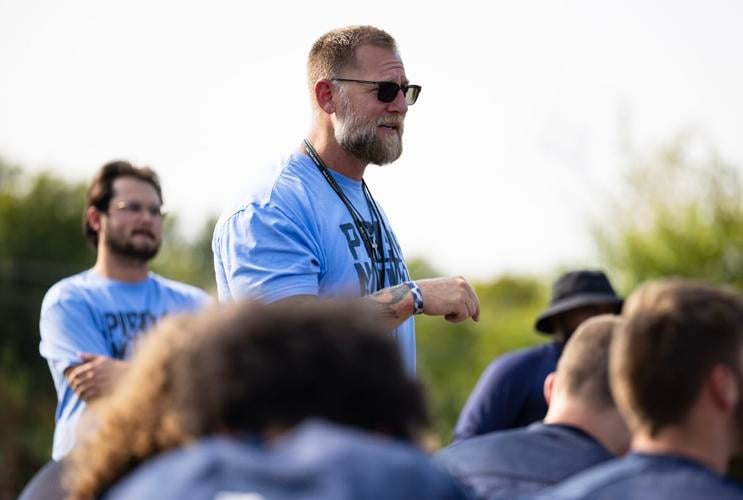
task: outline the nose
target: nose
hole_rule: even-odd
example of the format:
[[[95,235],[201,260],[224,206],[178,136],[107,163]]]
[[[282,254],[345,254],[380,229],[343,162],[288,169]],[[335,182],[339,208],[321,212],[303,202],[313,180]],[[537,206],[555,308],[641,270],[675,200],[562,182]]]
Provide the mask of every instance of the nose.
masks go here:
[[[404,93],[401,88],[397,93],[395,99],[387,105],[389,111],[393,113],[397,113],[404,116],[407,112],[408,106]]]

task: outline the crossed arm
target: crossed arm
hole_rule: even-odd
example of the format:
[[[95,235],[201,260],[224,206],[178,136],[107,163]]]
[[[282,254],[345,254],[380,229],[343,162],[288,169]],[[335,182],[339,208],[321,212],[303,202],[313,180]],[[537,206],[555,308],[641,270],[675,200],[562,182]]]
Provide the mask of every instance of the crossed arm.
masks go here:
[[[81,353],[82,363],[69,367],[63,372],[70,385],[81,400],[88,402],[110,393],[113,386],[129,363],[103,355]]]

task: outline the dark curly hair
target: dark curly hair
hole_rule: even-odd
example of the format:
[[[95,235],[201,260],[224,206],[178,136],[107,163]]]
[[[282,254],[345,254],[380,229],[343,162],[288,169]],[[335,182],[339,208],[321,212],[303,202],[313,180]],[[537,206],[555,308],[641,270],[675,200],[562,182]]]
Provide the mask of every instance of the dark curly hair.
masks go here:
[[[249,302],[233,304],[198,314],[168,317],[146,337],[114,392],[91,407],[96,423],[91,431],[72,452],[70,466],[65,479],[72,499],[95,499],[138,464],[158,454],[215,433],[228,432],[266,433],[288,428],[312,416],[410,441],[429,423],[423,393],[417,381],[406,372],[396,344],[388,332],[382,331],[368,309],[356,303],[314,300],[306,303],[285,302],[271,305]]]

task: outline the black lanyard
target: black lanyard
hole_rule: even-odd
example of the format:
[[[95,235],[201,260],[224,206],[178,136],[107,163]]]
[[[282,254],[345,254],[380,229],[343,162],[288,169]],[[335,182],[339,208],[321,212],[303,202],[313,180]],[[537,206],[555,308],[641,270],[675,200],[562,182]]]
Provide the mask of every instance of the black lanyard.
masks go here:
[[[328,168],[309,141],[305,138],[304,143],[306,151],[333,190],[346,207],[351,216],[359,234],[362,239],[367,253],[372,263],[377,280],[377,290],[384,288],[385,278],[384,245],[382,233],[382,227],[387,232],[386,226],[365,182],[362,179],[362,189],[372,220],[372,232],[376,218],[378,232],[377,236],[378,246],[372,239],[373,235],[367,230],[359,213],[330,173]],[[388,235],[390,246],[394,245]]]

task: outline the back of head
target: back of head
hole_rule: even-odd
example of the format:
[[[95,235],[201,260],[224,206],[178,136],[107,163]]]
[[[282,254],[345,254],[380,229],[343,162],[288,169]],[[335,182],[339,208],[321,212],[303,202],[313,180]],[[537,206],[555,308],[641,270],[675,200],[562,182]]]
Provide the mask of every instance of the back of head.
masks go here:
[[[97,419],[95,430],[72,452],[73,463],[68,477],[72,499],[94,498],[145,459],[212,434],[227,432],[265,433],[289,428],[309,417],[319,417],[349,426],[410,440],[428,421],[422,393],[416,381],[406,373],[396,343],[376,326],[368,310],[345,303],[314,301],[309,304],[283,303],[268,305],[247,302],[223,306],[197,314],[166,318],[149,334],[113,393],[93,408]]]
[[[627,301],[623,314],[625,321],[621,334],[617,336],[610,360],[610,377],[617,403],[633,431],[641,431],[653,436],[666,427],[682,423],[695,403],[705,380],[716,365],[723,364],[740,373],[739,358],[743,337],[743,301],[737,293],[694,282],[682,280],[663,280],[642,285]]]
[[[310,305],[245,303],[222,309],[217,315],[196,317],[192,328],[200,332],[201,348],[192,349],[174,363],[173,398],[188,434],[205,435],[223,429],[261,433],[266,429],[291,427],[308,417],[321,417],[338,423],[409,439],[426,423],[427,418],[421,390],[417,384],[405,371],[397,346],[387,333],[380,330],[366,310],[346,304],[314,301]]]
[[[558,363],[556,374],[560,384],[568,396],[579,401],[586,406],[600,411],[614,408],[614,402],[609,384],[608,370],[610,346],[616,330],[622,321],[616,316],[607,314],[593,317],[582,323],[568,342]]]
[[[356,63],[356,51],[360,46],[369,45],[387,49],[397,53],[395,40],[389,34],[382,30],[371,26],[348,26],[328,32],[315,41],[309,53],[307,68],[308,85],[311,93],[315,83],[319,80],[342,76],[344,70],[355,67]]]

